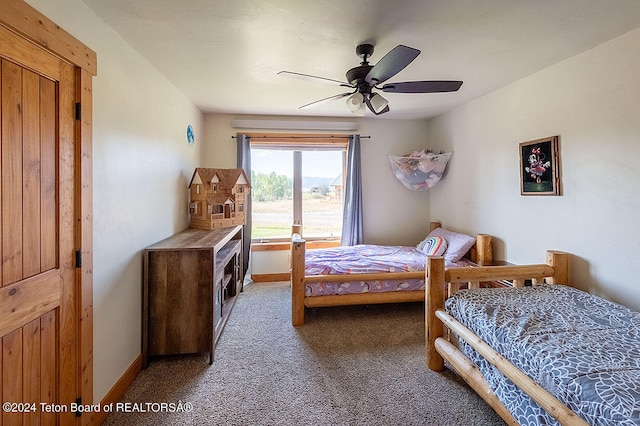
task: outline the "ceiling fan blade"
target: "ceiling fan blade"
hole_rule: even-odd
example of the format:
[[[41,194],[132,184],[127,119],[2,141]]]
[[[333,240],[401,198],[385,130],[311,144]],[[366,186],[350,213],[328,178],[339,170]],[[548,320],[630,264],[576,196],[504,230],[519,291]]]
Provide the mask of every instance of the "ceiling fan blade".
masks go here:
[[[380,115],[390,111],[390,109],[388,105],[385,106],[381,111],[377,112],[376,111],[371,102],[369,97],[364,97],[364,101],[366,105],[369,109],[372,112],[376,115]]]
[[[409,65],[421,52],[416,49],[402,45],[398,45],[384,56],[369,72],[365,78],[367,82],[373,85],[376,85],[385,81],[392,77]]]
[[[353,87],[353,86],[345,82],[327,78],[310,75],[300,73],[285,71],[281,71],[276,74],[288,77],[295,78],[307,81],[328,84],[343,86],[348,87]]]
[[[385,92],[404,93],[425,93],[448,92],[453,92],[459,90],[459,89],[463,83],[462,81],[412,81],[410,82],[403,82],[386,84],[379,89]]]
[[[299,107],[299,109],[305,109],[314,107],[322,105],[331,101],[352,95],[352,94],[356,92],[346,92],[348,93],[344,93],[336,95],[321,99]]]

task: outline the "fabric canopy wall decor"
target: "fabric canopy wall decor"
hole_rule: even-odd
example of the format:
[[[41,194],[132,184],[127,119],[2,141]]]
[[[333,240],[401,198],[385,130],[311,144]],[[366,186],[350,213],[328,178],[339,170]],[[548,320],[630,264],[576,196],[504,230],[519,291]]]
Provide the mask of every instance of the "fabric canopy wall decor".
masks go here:
[[[389,160],[394,176],[407,188],[414,191],[422,191],[433,187],[442,177],[452,153],[445,153],[435,154],[428,150],[416,151],[408,155],[402,156],[388,156]]]

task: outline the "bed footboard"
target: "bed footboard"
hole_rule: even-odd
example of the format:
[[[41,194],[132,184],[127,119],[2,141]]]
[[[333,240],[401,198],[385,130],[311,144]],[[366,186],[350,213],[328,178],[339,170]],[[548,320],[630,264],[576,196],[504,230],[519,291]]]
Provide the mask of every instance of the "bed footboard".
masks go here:
[[[369,281],[399,279],[420,279],[424,277],[424,271],[391,273],[387,272],[364,274],[336,275],[325,275],[305,276],[305,265],[306,241],[297,234],[293,234],[291,244],[291,256],[292,326],[304,326],[305,318],[305,307],[324,307],[369,304],[415,302],[424,300],[424,290],[393,292],[373,292],[353,294],[332,295],[305,297],[305,283],[307,279],[344,282],[353,281]]]
[[[305,263],[306,243],[297,232],[292,236],[291,249],[291,263],[292,267],[291,274],[291,287],[292,295],[291,299],[292,307],[292,326],[299,326],[304,325],[305,303],[304,305],[305,289]]]

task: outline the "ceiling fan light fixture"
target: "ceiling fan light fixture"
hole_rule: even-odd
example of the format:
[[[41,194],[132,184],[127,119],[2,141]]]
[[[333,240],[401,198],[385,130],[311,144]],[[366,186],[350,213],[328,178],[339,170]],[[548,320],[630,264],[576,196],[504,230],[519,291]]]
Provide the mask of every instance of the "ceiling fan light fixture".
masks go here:
[[[387,100],[379,94],[375,93],[371,95],[370,99],[370,103],[376,113],[380,113],[383,110],[388,106],[388,100]]]
[[[365,116],[366,108],[365,104],[361,104],[363,105],[358,109],[356,110],[352,110],[352,114],[356,116]]]
[[[364,110],[364,99],[362,94],[358,92],[357,92],[347,98],[346,103],[349,109],[355,114],[360,110]]]

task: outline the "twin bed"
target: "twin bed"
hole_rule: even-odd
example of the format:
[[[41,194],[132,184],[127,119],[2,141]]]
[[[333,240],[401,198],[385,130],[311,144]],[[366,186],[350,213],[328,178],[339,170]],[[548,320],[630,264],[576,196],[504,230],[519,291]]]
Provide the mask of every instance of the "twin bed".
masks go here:
[[[425,297],[425,283],[426,253],[431,249],[446,249],[443,253],[450,266],[468,266],[490,262],[493,256],[491,236],[482,234],[472,237],[442,229],[438,222],[430,222],[430,231],[420,247],[361,245],[348,247],[344,246],[326,249],[306,250],[306,242],[300,235],[300,228],[294,225],[291,245],[292,309],[292,324],[297,327],[304,324],[305,307],[322,307],[367,304],[393,303],[423,301]],[[426,246],[439,238],[448,240],[443,246]]]
[[[549,250],[546,264],[468,268],[447,268],[441,258],[429,258],[427,264],[426,328],[427,364],[433,371],[443,371],[446,361],[508,424],[519,425],[640,425],[640,313],[568,286],[568,254]],[[512,288],[477,288],[473,283],[495,280],[511,280]],[[458,287],[462,283],[469,283],[470,288],[447,296],[449,289]],[[525,286],[525,280],[530,280],[532,285]]]
[[[640,313],[568,286],[568,253],[548,251],[546,264],[499,266],[484,266],[492,261],[491,236],[480,234],[464,258],[455,263],[447,256],[427,256],[408,247],[363,247],[305,251],[305,241],[295,233],[292,239],[292,322],[295,326],[304,324],[304,307],[314,307],[418,301],[426,300],[426,360],[430,370],[443,371],[446,365],[458,373],[509,425],[640,425]],[[393,259],[379,268],[380,257]],[[439,223],[431,223],[432,232],[439,227]]]

